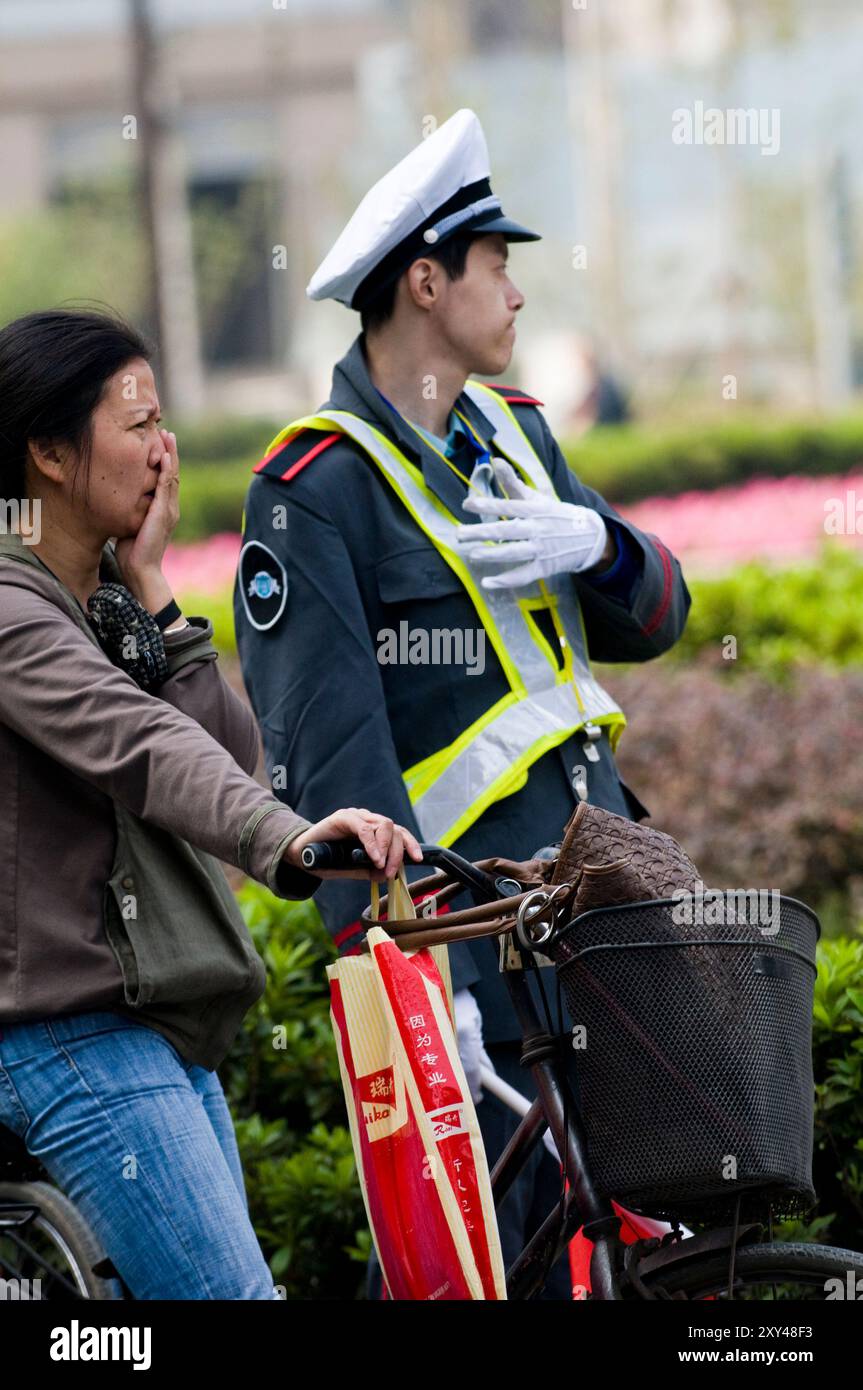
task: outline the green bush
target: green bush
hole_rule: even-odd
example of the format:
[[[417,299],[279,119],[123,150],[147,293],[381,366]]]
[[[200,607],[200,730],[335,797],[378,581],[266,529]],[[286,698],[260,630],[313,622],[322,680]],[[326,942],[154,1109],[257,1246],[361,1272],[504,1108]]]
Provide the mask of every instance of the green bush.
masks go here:
[[[181,543],[203,540],[214,534],[225,532],[237,533],[241,531],[245,497],[253,476],[253,464],[221,460],[209,464],[186,466],[185,456],[181,454],[180,519],[174,538]],[[262,456],[265,442],[258,457]]]
[[[368,1230],[356,1228],[364,1216],[350,1136],[346,1127],[313,1126],[298,1145],[282,1119],[267,1123],[257,1115],[236,1124],[237,1136],[243,1161],[252,1220],[277,1285],[283,1286],[288,1300],[323,1299],[355,1300],[365,1278],[365,1264],[371,1244]]]
[[[863,663],[863,554],[827,541],[816,563],[780,571],[757,562],[749,563],[720,578],[689,580],[692,604],[683,636],[663,659],[667,662],[687,662],[701,652],[712,653],[716,664],[734,672],[760,670],[776,676],[786,674],[791,667],[824,665],[834,669]],[[730,659],[723,655],[723,643],[728,636],[736,638],[736,655]]]
[[[245,496],[253,477],[253,468],[263,457],[269,443],[292,417],[300,411],[288,413],[280,424],[265,418],[229,417],[176,427],[181,468],[181,515],[175,538],[181,542],[199,540],[220,532],[239,532],[242,527],[242,515]]]
[[[816,1237],[853,1250],[863,1248],[863,941],[841,937],[819,943],[813,1026],[813,1060],[816,1084],[814,1184],[819,1196]]]
[[[184,590],[180,596],[181,604],[186,614],[207,616],[212,622],[214,630],[214,642],[221,655],[230,659],[236,657],[236,636],[233,606],[233,589],[230,588],[216,595],[204,595]]]
[[[863,415],[826,421],[769,423],[747,419],[724,425],[708,424],[684,430],[655,430],[637,425],[597,428],[576,441],[562,441],[563,453],[581,481],[598,490],[612,504],[626,504],[657,495],[675,495],[690,489],[711,490],[757,477],[818,476],[848,472],[863,461]],[[177,428],[183,474],[183,512],[178,539],[198,539],[219,530],[238,529],[243,501],[253,468],[279,430],[302,409],[298,408],[279,422],[233,418]]]
[[[181,463],[193,469],[200,465],[212,466],[216,470],[234,465],[252,468],[263,456],[268,444],[294,416],[289,413],[280,423],[266,417],[228,416],[172,425],[177,436]]]
[[[863,458],[863,414],[822,421],[790,421],[770,422],[746,417],[727,424],[703,424],[685,429],[663,430],[634,425],[599,427],[575,441],[562,441],[563,454],[582,482],[598,490],[611,503],[627,503],[662,494],[675,495],[691,489],[711,489],[741,483],[752,477],[820,476],[852,470]]]

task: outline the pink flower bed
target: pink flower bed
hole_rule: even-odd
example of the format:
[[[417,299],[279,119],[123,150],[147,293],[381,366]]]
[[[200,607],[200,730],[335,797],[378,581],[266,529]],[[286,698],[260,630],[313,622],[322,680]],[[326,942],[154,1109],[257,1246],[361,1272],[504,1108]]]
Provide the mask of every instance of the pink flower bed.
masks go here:
[[[655,497],[617,510],[641,529],[658,535],[690,571],[719,572],[756,557],[781,565],[812,558],[828,534],[825,530],[825,505],[829,499],[842,499],[846,521],[846,534],[835,537],[839,542],[863,548],[863,472],[814,478],[755,479],[739,486],[710,491],[692,491],[671,497]],[[232,588],[241,542],[239,535],[221,532],[204,541],[171,546],[166,557],[165,574],[174,592],[203,595],[222,594]],[[860,499],[860,534],[855,533],[855,504]]]
[[[755,479],[738,486],[711,491],[692,491],[671,497],[656,497],[618,510],[642,530],[657,534],[686,567],[713,573],[756,558],[783,565],[813,558],[828,535],[825,529],[828,499],[842,499],[846,533],[830,538],[859,548],[863,543],[863,472],[841,476],[833,475],[816,478],[795,476],[779,479]],[[860,499],[860,534],[855,533],[855,504]]]
[[[174,592],[201,595],[220,595],[232,587],[241,545],[241,536],[233,533],[218,533],[204,541],[172,545],[166,554],[164,568],[166,579]]]

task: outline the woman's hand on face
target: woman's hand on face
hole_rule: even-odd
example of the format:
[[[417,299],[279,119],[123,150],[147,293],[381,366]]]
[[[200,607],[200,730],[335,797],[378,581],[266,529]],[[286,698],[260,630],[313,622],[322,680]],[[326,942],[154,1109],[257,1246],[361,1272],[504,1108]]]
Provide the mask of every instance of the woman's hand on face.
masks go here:
[[[172,593],[162,573],[162,563],[168,544],[179,519],[179,462],[175,435],[160,428],[161,447],[155,493],[144,520],[136,536],[117,541],[115,554],[126,586],[150,612],[158,612],[171,601]]]
[[[347,808],[335,812],[295,838],[288,847],[284,856],[285,861],[294,867],[302,867],[301,856],[303,848],[310,843],[355,838],[359,839],[369,857],[377,867],[373,869],[330,870],[310,871],[320,879],[347,878],[381,882],[396,876],[403,864],[406,851],[415,862],[422,862],[422,852],[418,842],[408,830],[384,816],[378,815],[363,808]]]

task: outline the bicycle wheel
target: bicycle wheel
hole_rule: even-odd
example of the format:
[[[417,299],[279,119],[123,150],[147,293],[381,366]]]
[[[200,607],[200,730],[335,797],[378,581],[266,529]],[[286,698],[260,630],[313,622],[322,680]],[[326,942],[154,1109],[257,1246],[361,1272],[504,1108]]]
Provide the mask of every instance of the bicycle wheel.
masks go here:
[[[740,1246],[735,1253],[732,1299],[784,1299],[825,1301],[830,1293],[835,1297],[848,1297],[848,1287],[856,1288],[856,1281],[863,1280],[863,1256],[860,1252],[814,1244],[776,1243]],[[730,1258],[728,1250],[671,1265],[638,1276],[649,1293],[662,1298],[675,1297],[692,1299],[729,1297]],[[629,1289],[625,1297],[637,1296],[635,1289]],[[830,1280],[839,1280],[839,1285],[829,1285]]]
[[[45,1182],[0,1183],[0,1279],[28,1282],[19,1285],[26,1298],[56,1301],[73,1301],[81,1299],[118,1300],[124,1297],[123,1287],[118,1279],[100,1277],[93,1268],[107,1258],[99,1241],[75,1206],[61,1191]],[[23,1206],[37,1208],[33,1218],[18,1225],[16,1209]]]

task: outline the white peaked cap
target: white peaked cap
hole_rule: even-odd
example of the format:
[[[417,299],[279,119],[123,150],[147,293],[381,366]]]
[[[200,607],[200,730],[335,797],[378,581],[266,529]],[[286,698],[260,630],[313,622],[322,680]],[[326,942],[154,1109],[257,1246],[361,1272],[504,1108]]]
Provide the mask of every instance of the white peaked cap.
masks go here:
[[[463,107],[425,139],[369,190],[306,287],[309,299],[332,298],[350,307],[361,308],[382,286],[398,276],[414,260],[456,232],[468,231],[503,234],[507,240],[539,240],[539,236],[502,215],[499,200],[491,193],[489,152],[481,123],[474,112]]]

